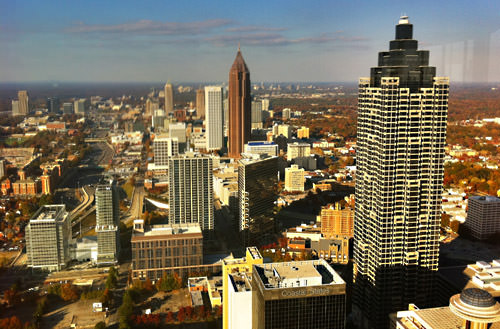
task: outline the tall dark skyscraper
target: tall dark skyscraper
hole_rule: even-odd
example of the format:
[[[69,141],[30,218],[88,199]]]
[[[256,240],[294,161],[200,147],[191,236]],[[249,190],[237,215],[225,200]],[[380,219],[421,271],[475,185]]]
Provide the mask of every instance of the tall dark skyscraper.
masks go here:
[[[403,16],[396,27],[396,39],[390,42],[390,50],[379,53],[378,66],[371,69],[371,78],[360,78],[359,85],[356,195],[354,242],[355,275],[354,306],[355,318],[361,319],[365,328],[388,328],[388,313],[407,308],[408,303],[415,303],[420,306],[428,305],[433,291],[433,275],[438,269],[440,216],[442,195],[444,149],[446,138],[449,83],[448,78],[435,77],[435,67],[429,66],[429,51],[416,49],[418,42],[412,38],[413,28],[407,17]]]
[[[230,70],[229,77],[229,93],[228,97],[229,107],[229,135],[228,156],[232,158],[239,158],[244,148],[244,144],[249,141],[251,132],[251,105],[250,82],[250,73],[241,53],[239,48],[234,62]]]
[[[55,97],[49,97],[51,98],[47,98],[47,100],[46,105],[49,113],[57,113],[59,112],[60,104],[59,99]]]

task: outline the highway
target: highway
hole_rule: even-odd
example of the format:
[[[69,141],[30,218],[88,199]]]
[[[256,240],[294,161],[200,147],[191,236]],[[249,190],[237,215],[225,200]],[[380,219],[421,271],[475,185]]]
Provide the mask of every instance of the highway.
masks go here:
[[[144,198],[145,194],[144,185],[144,178],[136,178],[135,184],[132,197],[132,202],[130,208],[128,212],[128,216],[125,220],[124,223],[127,225],[131,224],[134,219],[138,219],[142,217],[143,212]]]

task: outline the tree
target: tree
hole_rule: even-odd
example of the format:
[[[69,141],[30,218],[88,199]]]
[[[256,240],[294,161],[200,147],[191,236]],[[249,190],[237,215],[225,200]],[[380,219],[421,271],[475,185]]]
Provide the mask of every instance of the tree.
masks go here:
[[[94,329],[106,329],[106,324],[102,321],[98,322],[94,327]]]
[[[122,304],[118,310],[119,320],[119,328],[122,329],[129,329],[130,327],[130,318],[133,313],[133,308],[134,306],[132,298],[129,291],[128,290],[123,294]]]
[[[177,320],[182,323],[185,321],[186,317],[185,309],[186,308],[182,307],[178,310],[177,316]]]
[[[147,278],[144,283],[144,290],[149,291],[147,292],[152,292],[154,289],[154,287],[150,279],[148,278]]]
[[[61,285],[61,289],[60,296],[64,301],[71,301],[75,300],[79,298],[79,293],[77,287],[74,286],[69,283],[68,283]]]
[[[107,289],[112,289],[116,288],[117,282],[117,271],[114,267],[110,267],[109,270],[105,286],[106,286]]]
[[[9,305],[15,305],[18,301],[19,297],[16,289],[12,288],[10,288],[4,292],[4,299],[7,303]]]
[[[165,321],[166,324],[169,324],[174,322],[175,321],[174,316],[172,311],[169,311],[166,316]]]
[[[103,305],[107,306],[111,306],[113,299],[113,294],[110,289],[106,288],[103,293],[100,299],[100,301]]]
[[[193,308],[190,306],[186,306],[185,309],[186,318],[189,320],[192,319],[193,315]]]

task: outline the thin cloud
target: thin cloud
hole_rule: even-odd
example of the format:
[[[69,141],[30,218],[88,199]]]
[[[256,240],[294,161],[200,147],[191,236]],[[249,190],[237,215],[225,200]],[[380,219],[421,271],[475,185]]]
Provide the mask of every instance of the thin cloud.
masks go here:
[[[260,31],[260,32],[281,31],[286,31],[287,29],[288,28],[276,27],[270,27],[251,25],[246,26],[232,27],[226,29],[226,32],[256,32]]]
[[[249,33],[245,34],[233,35],[234,34],[226,35],[218,35],[204,39],[214,44],[213,45],[221,47],[233,45],[240,42],[246,45],[259,46],[283,46],[297,44],[320,44],[335,43],[342,44],[362,43],[369,40],[367,38],[361,37],[351,37],[338,34],[340,33],[328,34],[322,34],[318,36],[295,38],[288,38],[278,33]]]
[[[151,35],[180,35],[199,34],[206,33],[211,30],[229,25],[233,23],[233,21],[226,19],[212,19],[214,20],[209,20],[190,22],[160,22],[149,20],[142,20],[120,24],[108,25],[100,24],[90,25],[80,22],[76,25],[65,29],[65,32],[78,34],[95,33],[124,34]]]

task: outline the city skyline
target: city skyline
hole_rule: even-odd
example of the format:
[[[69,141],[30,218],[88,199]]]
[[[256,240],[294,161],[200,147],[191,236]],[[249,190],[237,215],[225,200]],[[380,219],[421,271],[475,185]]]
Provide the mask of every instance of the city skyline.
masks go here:
[[[500,51],[500,25],[496,14],[500,5],[490,2],[470,3],[418,3],[404,2],[396,4],[387,2],[374,4],[366,2],[348,4],[326,3],[304,5],[298,2],[276,2],[263,6],[260,2],[241,4],[222,3],[216,7],[203,3],[194,2],[165,4],[160,2],[139,8],[131,2],[86,3],[82,4],[24,2],[22,7],[15,3],[2,2],[4,16],[0,25],[0,39],[6,50],[0,58],[0,64],[5,67],[0,82],[59,81],[174,81],[225,81],[224,72],[239,41],[254,72],[254,81],[356,81],[363,73],[362,67],[373,66],[376,62],[368,54],[377,50],[390,35],[390,27],[403,12],[422,28],[416,36],[431,53],[430,64],[439,68],[437,74],[450,77],[452,81],[483,82],[500,81],[500,65],[494,60]],[[55,18],[48,21],[43,18],[48,16]]]

